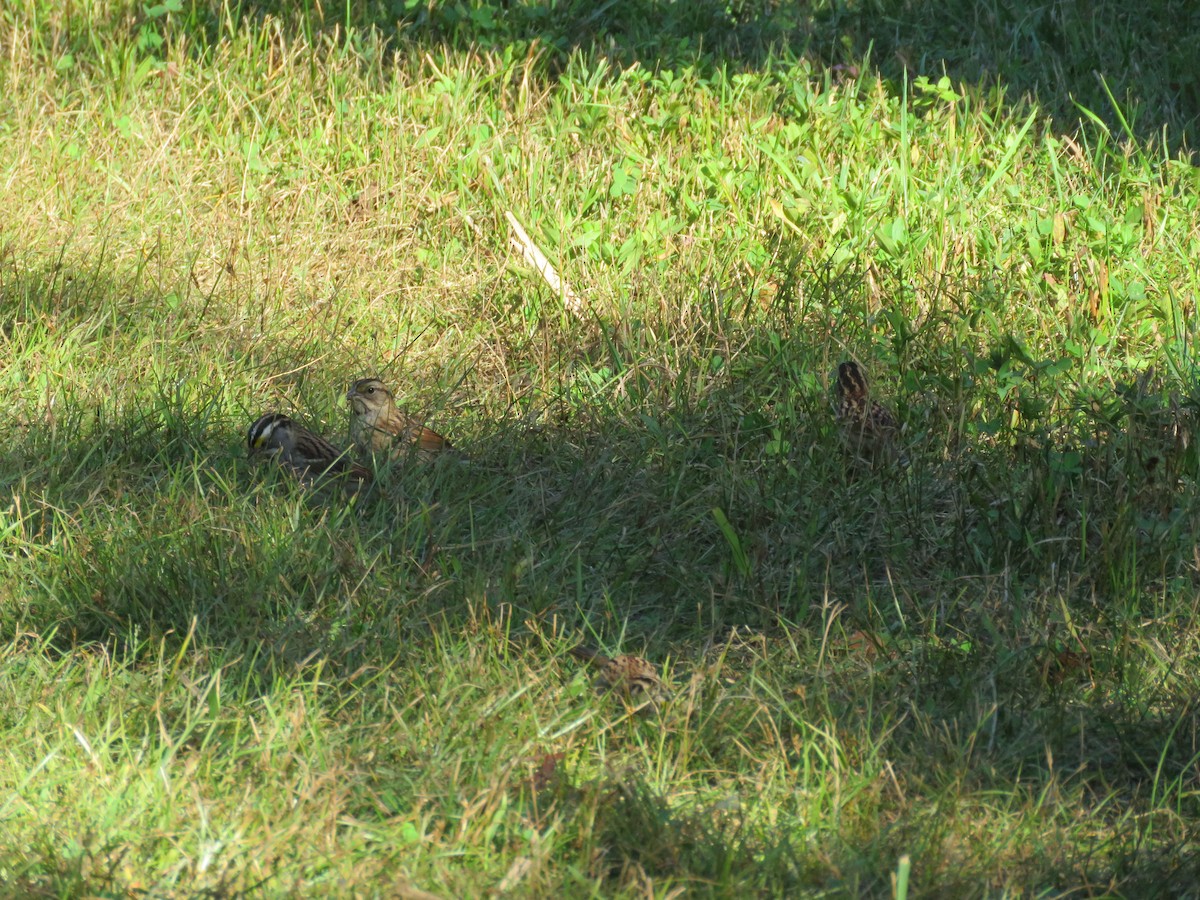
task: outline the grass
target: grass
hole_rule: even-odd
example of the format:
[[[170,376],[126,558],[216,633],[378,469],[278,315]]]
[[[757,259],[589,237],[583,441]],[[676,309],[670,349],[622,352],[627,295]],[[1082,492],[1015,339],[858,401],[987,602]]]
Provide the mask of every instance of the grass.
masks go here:
[[[1198,252],[1195,62],[1174,48],[1200,26],[1189,4],[1150,1],[1131,19],[1123,4],[572,4],[196,4],[21,0],[0,11],[0,165],[7,204],[0,230],[0,381],[8,438],[0,467],[0,882],[9,896],[177,895],[512,896],[1185,895],[1197,877],[1198,410],[1195,336]],[[344,444],[348,382],[379,372],[472,459],[387,470],[362,497],[306,490],[245,460],[245,428],[264,410],[278,407]],[[843,358],[859,359],[900,421],[904,463],[848,460],[831,409],[831,374]],[[597,694],[567,650],[577,642],[646,656],[671,675],[676,698],[651,717]],[[585,302],[574,316],[510,247],[506,211],[517,216]]]

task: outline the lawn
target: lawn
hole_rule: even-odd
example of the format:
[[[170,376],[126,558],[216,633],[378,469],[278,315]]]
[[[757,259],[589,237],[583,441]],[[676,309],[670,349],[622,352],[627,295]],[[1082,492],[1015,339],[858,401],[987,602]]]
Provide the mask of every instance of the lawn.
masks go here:
[[[1200,8],[1182,0],[982,0],[508,2],[12,0],[0,9],[0,407],[8,438],[0,463],[0,889],[2,897],[1174,896],[1195,893],[1200,869],[1200,371],[1196,363],[1200,173]],[[381,462],[367,488],[304,484],[246,454],[247,428],[273,409],[348,448],[347,386],[376,374],[464,456]],[[897,424],[881,452],[859,453],[835,410],[838,365],[854,359]],[[577,646],[646,658],[672,691],[656,708],[598,687]],[[538,270],[535,245],[562,280]]]

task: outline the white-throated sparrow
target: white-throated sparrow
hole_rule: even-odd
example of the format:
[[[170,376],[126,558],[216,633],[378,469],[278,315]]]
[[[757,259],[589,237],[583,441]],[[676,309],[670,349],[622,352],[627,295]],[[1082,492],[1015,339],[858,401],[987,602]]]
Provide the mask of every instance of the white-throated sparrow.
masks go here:
[[[836,415],[842,427],[843,438],[850,450],[856,454],[874,455],[887,447],[893,439],[898,429],[897,423],[891,412],[884,406],[870,397],[867,379],[860,366],[855,361],[846,361],[839,364],[836,391]]]
[[[325,475],[343,475],[361,482],[369,480],[371,476],[368,470],[354,462],[323,438],[299,425],[288,416],[278,413],[266,413],[251,425],[247,437],[248,448],[251,456],[266,455],[307,483]]]
[[[413,451],[423,458],[431,458],[437,454],[455,449],[447,439],[398,408],[392,394],[378,378],[365,378],[353,383],[345,396],[351,407],[351,437],[361,453],[368,455],[379,452],[397,455]]]
[[[625,655],[610,657],[583,646],[577,646],[568,651],[574,656],[596,667],[598,672],[594,682],[596,688],[606,692],[618,691],[639,707],[647,704],[656,707],[670,698],[671,693],[660,677],[655,667],[648,661],[640,657]]]

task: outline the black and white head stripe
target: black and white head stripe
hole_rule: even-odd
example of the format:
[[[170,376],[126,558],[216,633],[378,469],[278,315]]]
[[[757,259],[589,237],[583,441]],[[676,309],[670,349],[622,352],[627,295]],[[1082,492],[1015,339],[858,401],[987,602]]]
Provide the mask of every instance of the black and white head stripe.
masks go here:
[[[282,414],[276,413],[269,413],[262,416],[251,425],[247,437],[248,448],[252,452],[261,450],[269,444],[276,429],[280,427],[290,427],[292,423],[290,418]]]

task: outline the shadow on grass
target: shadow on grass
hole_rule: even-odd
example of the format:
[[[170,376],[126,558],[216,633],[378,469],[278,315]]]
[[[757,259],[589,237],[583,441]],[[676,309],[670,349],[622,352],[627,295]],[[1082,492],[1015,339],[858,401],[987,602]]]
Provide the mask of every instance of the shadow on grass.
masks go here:
[[[7,445],[0,482],[21,498],[19,534],[62,561],[59,610],[97,611],[97,621],[73,629],[75,640],[99,640],[120,621],[185,634],[196,615],[216,639],[255,636],[263,621],[314,617],[340,636],[369,633],[390,602],[420,620],[464,615],[470,604],[510,605],[518,623],[550,618],[608,641],[628,630],[651,640],[705,644],[735,628],[816,623],[832,603],[845,610],[854,627],[894,633],[935,606],[940,626],[964,630],[977,646],[999,611],[985,611],[1002,579],[1008,592],[1040,597],[1037,614],[1010,609],[1007,625],[1026,633],[1050,592],[1101,627],[1120,619],[1140,592],[1194,581],[1190,536],[1197,528],[1196,447],[1176,459],[1166,433],[1173,410],[1158,394],[1111,402],[1107,420],[1011,424],[1016,407],[1062,411],[1061,388],[1032,362],[918,338],[899,361],[900,385],[884,387],[904,427],[897,454],[871,463],[844,452],[830,402],[828,345],[845,318],[831,320],[842,282],[780,271],[777,305],[748,330],[719,305],[696,311],[686,355],[670,367],[641,365],[656,355],[655,336],[681,324],[673,321],[595,335],[590,348],[570,351],[581,381],[564,386],[563,420],[485,422],[463,441],[472,462],[398,467],[353,502],[335,489],[306,493],[248,466],[243,431],[271,400],[233,396],[219,376],[105,385],[48,385],[41,406],[18,412],[25,425]],[[103,299],[123,296],[92,275],[25,274],[2,301],[28,336],[52,318],[66,341],[130,341],[114,354],[114,367],[146,351],[132,305]],[[227,347],[224,354],[246,366],[303,371],[295,359],[258,360],[252,348]],[[340,392],[341,380],[288,393],[294,402]],[[991,394],[1007,397],[1001,407],[965,416],[965,406]],[[581,335],[561,334],[551,344],[579,348]],[[802,302],[785,285],[807,283]],[[11,335],[18,372],[24,348]],[[304,407],[282,407],[310,421]],[[1164,463],[1149,466],[1157,445]]]
[[[744,890],[780,897],[812,885],[811,874],[791,834],[764,835],[761,828],[749,826],[736,799],[727,803],[725,809],[680,809],[632,772],[623,779],[613,779],[586,787],[593,811],[592,830],[585,840],[590,846],[594,874],[624,888],[666,880],[699,885],[735,882]]]
[[[1186,0],[1153,0],[1133,6],[1120,0],[1051,3],[949,0],[880,0],[866,4],[835,0],[806,4],[761,0],[670,2],[666,0],[529,2],[486,0],[432,3],[367,0],[343,5],[298,7],[278,0],[245,0],[236,4],[195,4],[173,17],[137,15],[101,27],[157,37],[181,36],[202,52],[244,25],[259,29],[268,18],[281,22],[285,33],[309,36],[330,32],[357,41],[370,29],[382,35],[386,50],[423,55],[438,48],[475,49],[521,56],[538,46],[537,70],[549,78],[559,74],[572,54],[655,70],[696,66],[705,75],[717,70],[750,71],[773,68],[781,54],[807,58],[820,70],[851,74],[868,58],[895,91],[920,74],[935,80],[943,74],[964,85],[999,85],[1009,99],[1032,95],[1060,132],[1073,134],[1094,115],[1114,134],[1177,149],[1195,147],[1200,133],[1200,74],[1192,49],[1200,39],[1200,8]]]
[[[8,573],[21,602],[5,604],[1,632],[58,630],[55,643],[66,652],[91,643],[122,650],[191,639],[234,669],[229,678],[267,691],[279,675],[316,664],[333,685],[360,669],[383,669],[417,649],[467,633],[479,612],[506,610],[506,639],[521,647],[527,633],[564,635],[690,662],[737,630],[763,637],[747,675],[715,699],[698,742],[718,760],[752,724],[767,716],[784,752],[812,740],[811,720],[829,724],[853,769],[858,746],[884,755],[914,794],[928,799],[971,770],[1000,789],[1018,779],[1065,786],[1122,811],[1152,809],[1166,794],[1193,803],[1195,666],[1178,665],[1154,648],[1195,648],[1172,633],[1193,626],[1177,597],[1196,581],[1186,555],[1197,526],[1193,487],[1119,488],[1142,461],[1117,449],[1095,453],[1099,470],[1063,466],[1040,444],[1023,445],[1018,434],[961,432],[962,404],[987,384],[984,368],[963,381],[960,348],[910,346],[901,390],[889,397],[904,424],[908,465],[858,466],[841,451],[826,384],[830,296],[803,304],[787,295],[746,335],[714,305],[672,375],[638,367],[663,325],[598,337],[583,362],[612,371],[607,389],[567,398],[565,422],[489,423],[457,438],[473,460],[398,468],[353,502],[336,490],[302,491],[278,473],[253,469],[243,457],[244,428],[222,383],[145,383],[110,397],[61,395],[53,425],[35,407],[0,459],[1,506],[14,511]],[[701,877],[770,857],[764,885],[793,885],[806,865],[791,844],[753,843],[699,825],[650,793],[635,789],[598,822],[614,879],[634,870]],[[115,329],[103,298],[124,295],[94,277],[77,299],[54,292],[60,277],[31,276],[0,301],[14,323],[7,336],[21,358],[22,340],[46,315],[82,342],[129,339],[114,355],[123,360],[141,349],[136,316]],[[1136,841],[1098,848],[1096,858],[1070,861],[1074,873],[1136,880],[1152,865],[1176,873],[1192,863],[1140,849]],[[887,871],[914,833],[883,826],[838,857],[849,871]],[[836,627],[873,636],[881,649],[874,658],[829,639]],[[1036,877],[1049,878],[1055,859],[1035,864]],[[624,816],[640,823],[629,838],[618,829]],[[579,336],[556,335],[552,345],[579,346]],[[1090,658],[1067,665],[1080,645],[1091,648]],[[1050,446],[1072,435],[1046,431]]]

